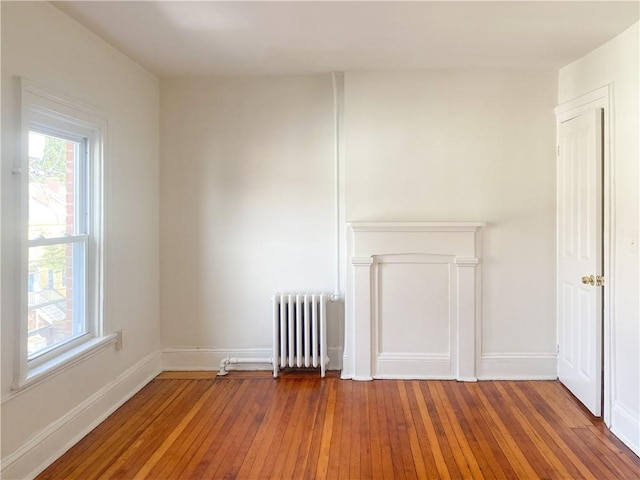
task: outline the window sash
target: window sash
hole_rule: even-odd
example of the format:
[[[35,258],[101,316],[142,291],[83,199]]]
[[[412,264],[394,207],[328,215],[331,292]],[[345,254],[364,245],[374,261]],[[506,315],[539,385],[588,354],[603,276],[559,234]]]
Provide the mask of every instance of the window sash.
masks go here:
[[[37,366],[64,352],[76,347],[80,343],[86,341],[86,339],[95,337],[95,328],[91,319],[88,258],[89,235],[73,236],[54,239],[39,239],[30,242],[29,250],[43,246],[71,245],[79,249],[73,248],[71,253],[72,267],[72,294],[70,299],[72,306],[71,330],[70,335],[31,353],[27,350],[27,362],[29,369]],[[38,304],[36,309],[29,305],[26,311],[41,309],[51,305],[69,301],[68,297],[61,298]],[[33,333],[27,332],[27,342]]]
[[[35,120],[30,122],[29,129],[29,135],[33,133],[53,137],[80,145],[74,163],[74,231],[73,235],[90,234],[91,221],[90,217],[91,183],[92,174],[91,165],[91,136],[89,132],[82,128],[52,119],[42,118],[38,114],[34,115]],[[29,158],[27,161],[27,169],[30,175]],[[48,119],[51,125],[45,124]]]
[[[43,246],[58,245],[81,242],[86,242],[90,239],[88,234],[81,234],[79,235],[72,235],[60,237],[40,238],[28,240],[28,248]]]
[[[28,271],[34,263],[38,272],[28,272],[29,278],[46,276],[46,287],[37,292],[32,291],[30,286],[27,293],[28,299],[27,316],[24,321],[31,322],[27,329],[27,365],[30,369],[74,347],[88,338],[94,338],[95,329],[90,317],[91,280],[89,273],[90,259],[88,226],[91,222],[88,205],[90,190],[88,183],[90,168],[89,139],[70,128],[64,129],[58,125],[54,127],[31,122],[28,134],[31,143],[32,133],[42,135],[45,145],[49,138],[73,144],[71,171],[66,157],[63,171],[66,185],[62,207],[66,210],[71,194],[73,210],[70,226],[73,234],[31,238],[27,240],[28,256]],[[40,259],[31,260],[31,254],[39,248],[67,246],[65,257],[62,261],[61,283],[57,285],[54,279],[55,270],[38,265]],[[29,144],[28,168],[29,208],[28,217],[29,236],[33,227],[31,223],[32,153]],[[32,294],[34,300],[40,298],[44,303],[31,304]],[[47,302],[46,297],[56,298]],[[69,215],[68,209],[64,215]],[[67,156],[69,151],[62,154]]]

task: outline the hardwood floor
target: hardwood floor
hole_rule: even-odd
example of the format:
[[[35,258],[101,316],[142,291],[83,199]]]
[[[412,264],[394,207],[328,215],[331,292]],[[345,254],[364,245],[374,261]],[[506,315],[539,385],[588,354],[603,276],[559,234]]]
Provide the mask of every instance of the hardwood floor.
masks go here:
[[[640,459],[611,434],[601,421],[592,417],[557,381],[520,382],[384,381],[363,382],[343,381],[335,377],[321,380],[318,374],[286,374],[276,381],[264,374],[233,372],[227,377],[212,378],[210,373],[166,373],[159,376],[39,476],[40,479],[200,479],[239,478],[418,479],[454,478],[519,479],[550,478],[640,479]]]

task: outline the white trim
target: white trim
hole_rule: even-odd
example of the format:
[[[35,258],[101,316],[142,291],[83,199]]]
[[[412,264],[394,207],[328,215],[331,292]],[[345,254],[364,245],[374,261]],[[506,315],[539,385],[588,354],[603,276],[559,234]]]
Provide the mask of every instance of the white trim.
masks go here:
[[[578,116],[587,111],[597,108],[604,108],[604,105],[608,100],[612,93],[613,84],[610,84],[596,89],[575,99],[566,102],[555,107],[554,112],[557,118],[562,122],[569,120]]]
[[[374,260],[373,257],[369,256],[367,257],[353,257],[351,258],[351,262],[353,266],[364,266],[364,267],[373,265]]]
[[[623,405],[619,402],[613,402],[611,431],[637,455],[640,456],[640,436],[639,432],[640,418],[640,414]]]
[[[395,353],[388,353],[378,352],[375,356],[376,365],[374,371],[381,370],[394,373],[380,374],[375,373],[372,375],[374,379],[438,379],[445,380],[456,379],[456,375],[452,371],[452,366],[453,362],[450,354]],[[411,372],[410,374],[404,373],[407,371]]]
[[[103,421],[117,409],[139,391],[161,372],[159,356],[157,352],[153,352],[119,375],[112,381],[66,414],[39,432],[20,448],[2,459],[1,474],[3,478],[34,478]]]
[[[487,223],[481,222],[349,222],[347,225],[355,232],[435,232],[439,231],[444,232],[473,232],[478,231],[481,227],[485,227]]]
[[[89,159],[91,164],[88,181],[91,191],[89,201],[90,221],[89,230],[91,239],[86,239],[87,288],[86,303],[88,336],[86,343],[76,349],[73,342],[47,353],[47,361],[28,361],[27,342],[27,267],[29,247],[43,244],[48,245],[51,241],[29,240],[25,235],[21,240],[19,266],[14,273],[19,293],[19,314],[15,319],[17,335],[14,362],[15,366],[13,388],[22,388],[29,385],[41,377],[46,377],[42,367],[52,367],[55,374],[68,363],[72,365],[92,355],[95,348],[111,343],[110,335],[105,337],[104,312],[105,283],[104,258],[106,249],[105,210],[106,148],[109,136],[109,115],[105,111],[46,88],[24,78],[18,78],[20,85],[20,132],[21,142],[20,155],[14,160],[22,173],[20,193],[20,225],[28,225],[28,134],[32,123],[59,127],[72,130],[89,139],[92,152]],[[77,360],[71,357],[78,353]]]
[[[92,339],[81,344],[77,347],[71,350],[67,351],[36,367],[29,370],[29,375],[25,378],[20,380],[15,383],[11,387],[15,392],[2,399],[3,404],[33,386],[53,376],[65,371],[82,362],[94,356],[111,345],[115,345],[117,340],[117,333],[106,336]]]
[[[372,379],[377,380],[454,380],[462,382],[475,382],[478,380],[476,378],[472,378],[468,379],[458,378],[454,375],[406,375],[402,374],[386,375],[377,375],[377,374],[372,377]],[[357,378],[353,378],[353,380],[361,380],[363,379]]]
[[[209,347],[172,347],[161,350],[162,369],[166,371],[218,371],[220,367],[220,362],[228,357],[243,358],[271,358],[273,354],[272,348],[239,349],[228,349]],[[327,347],[329,361],[328,370],[341,370],[342,347]],[[230,365],[226,370],[273,370],[271,363],[243,363]]]
[[[341,120],[344,95],[344,73],[335,72],[331,72],[333,99],[334,143],[334,184],[335,246],[335,281],[333,298],[336,299],[341,296],[342,264],[342,260],[344,252],[342,248],[342,241],[343,231],[341,227],[344,207],[344,189],[341,187],[344,171],[341,160],[342,124]]]
[[[451,357],[449,354],[435,354],[431,353],[427,354],[418,352],[410,353],[381,352],[380,352],[378,354],[379,359],[387,361],[394,361],[398,360],[403,361],[403,360],[410,361],[429,361],[440,362],[445,361],[449,362]]]
[[[354,375],[352,371],[348,369],[342,368],[341,371],[340,378],[344,380],[350,380],[354,379]],[[345,352],[343,355],[342,362],[343,366],[346,365],[351,365],[352,363],[350,356],[346,353],[346,349],[345,348]]]
[[[455,257],[453,261],[453,262],[456,266],[463,267],[474,267],[478,265],[479,264],[479,260],[478,258],[468,257]]]
[[[108,112],[100,108],[73,98],[67,95],[53,90],[29,79],[19,78],[23,92],[28,92],[39,97],[43,100],[49,102],[54,102],[67,108],[75,111],[79,111],[86,115],[104,120],[108,120],[110,116]]]
[[[345,301],[345,354],[343,358],[342,378],[363,379],[378,378],[391,373],[379,371],[377,358],[380,352],[378,334],[378,267],[386,261],[409,263],[446,263],[457,268],[450,269],[450,291],[454,298],[450,299],[450,331],[449,352],[451,359],[449,371],[394,371],[401,375],[415,374],[454,375],[458,379],[465,381],[475,379],[475,366],[479,352],[481,329],[481,258],[483,222],[351,222],[347,224],[348,255],[350,262],[347,278]]]
[[[614,84],[610,83],[586,94],[557,106],[555,110],[557,131],[556,138],[559,139],[559,124],[595,108],[600,108],[604,109],[603,140],[603,232],[603,250],[604,272],[606,280],[603,290],[603,364],[604,375],[603,384],[604,392],[603,419],[605,424],[611,428],[612,422],[612,405],[614,396],[613,387],[615,380],[614,358],[611,353],[615,348],[614,316],[615,252],[616,237],[615,224],[616,211],[615,202],[615,156],[613,139],[615,139]]]
[[[477,376],[478,380],[557,380],[557,356],[553,353],[494,353],[492,354],[483,354],[479,359],[477,367]]]

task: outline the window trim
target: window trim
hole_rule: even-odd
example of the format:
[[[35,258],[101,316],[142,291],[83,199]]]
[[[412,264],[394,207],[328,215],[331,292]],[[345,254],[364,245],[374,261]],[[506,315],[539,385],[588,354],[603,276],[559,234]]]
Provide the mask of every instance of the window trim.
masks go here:
[[[108,330],[105,324],[105,273],[104,269],[106,246],[105,226],[106,208],[105,195],[106,161],[109,126],[109,118],[106,112],[50,90],[20,77],[20,132],[21,136],[20,155],[16,160],[16,172],[21,173],[20,212],[18,220],[20,227],[20,260],[15,279],[19,286],[19,314],[16,320],[16,344],[13,390],[21,390],[72,366],[116,342],[116,334],[105,334]],[[47,243],[46,240],[35,242],[28,239],[29,189],[29,176],[28,139],[30,130],[77,135],[88,140],[89,174],[87,179],[90,195],[87,208],[90,213],[86,239],[87,285],[86,304],[88,333],[64,343],[30,360],[27,347],[28,329],[26,320],[28,312],[28,249],[38,243]]]

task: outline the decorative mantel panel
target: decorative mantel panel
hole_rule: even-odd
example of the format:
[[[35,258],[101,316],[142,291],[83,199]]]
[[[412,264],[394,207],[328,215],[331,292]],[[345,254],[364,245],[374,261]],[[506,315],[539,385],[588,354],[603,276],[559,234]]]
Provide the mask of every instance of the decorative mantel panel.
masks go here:
[[[476,381],[476,352],[479,342],[481,276],[480,271],[481,244],[483,223],[471,222],[356,222],[348,224],[348,264],[346,297],[345,350],[342,377],[368,381],[374,378],[437,378]]]

